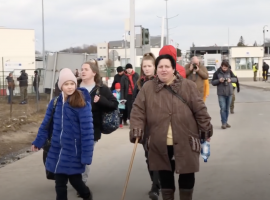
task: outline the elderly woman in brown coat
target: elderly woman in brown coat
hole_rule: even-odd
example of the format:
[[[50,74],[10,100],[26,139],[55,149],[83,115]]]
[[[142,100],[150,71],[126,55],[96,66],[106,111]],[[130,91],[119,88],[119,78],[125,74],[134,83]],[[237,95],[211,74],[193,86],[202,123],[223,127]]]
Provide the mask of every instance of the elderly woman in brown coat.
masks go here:
[[[191,200],[195,181],[195,177],[194,173],[199,171],[200,139],[204,139],[209,141],[213,133],[213,129],[210,123],[211,119],[201,96],[194,82],[184,79],[177,74],[175,60],[169,55],[162,55],[157,58],[155,65],[157,72],[157,77],[151,81],[148,81],[142,88],[133,105],[131,115],[130,140],[134,143],[138,137],[141,144],[146,140],[148,145],[150,170],[159,171],[161,189],[163,200],[173,200],[175,190],[174,171],[179,175],[178,185],[179,187],[181,200]]]

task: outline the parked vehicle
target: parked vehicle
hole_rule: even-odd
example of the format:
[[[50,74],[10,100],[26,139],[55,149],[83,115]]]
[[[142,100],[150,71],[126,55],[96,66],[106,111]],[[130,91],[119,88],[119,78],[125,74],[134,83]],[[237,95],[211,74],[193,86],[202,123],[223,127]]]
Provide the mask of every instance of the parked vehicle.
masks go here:
[[[207,65],[206,67],[208,71],[209,77],[209,78],[207,79],[212,80],[214,74],[217,70],[217,67],[214,65]]]

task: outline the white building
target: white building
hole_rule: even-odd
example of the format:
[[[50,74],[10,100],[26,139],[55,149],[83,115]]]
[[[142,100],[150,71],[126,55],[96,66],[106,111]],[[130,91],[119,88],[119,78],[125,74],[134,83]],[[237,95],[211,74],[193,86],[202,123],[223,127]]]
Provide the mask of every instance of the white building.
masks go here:
[[[119,40],[117,41],[111,41],[107,43],[101,43],[97,45],[98,62],[100,67],[100,68],[105,67],[106,67],[106,60],[113,57],[115,58],[115,62],[114,60],[113,65],[115,67],[121,66],[125,67],[126,63],[130,63],[130,43],[126,41],[126,50],[125,47],[125,41],[123,40]],[[150,52],[151,52],[157,57],[158,57],[160,49],[161,49],[161,40],[160,36],[155,36],[157,37],[151,37],[150,40]],[[133,65],[134,69],[139,68],[141,63],[142,55],[149,52],[149,49],[144,52],[139,48],[137,48],[135,52],[136,56],[135,60],[136,64],[134,66],[134,62]]]
[[[264,47],[231,47],[230,52],[230,63],[233,71],[235,71],[238,77],[243,80],[244,79],[251,79],[253,76],[253,71],[252,67],[254,63],[258,63],[258,69],[259,69],[258,73],[258,77],[262,77],[262,68],[264,53]]]
[[[35,31],[28,29],[11,29],[2,27],[0,30],[0,57],[5,65],[3,67],[0,61],[0,71],[5,71],[5,75],[10,72],[14,72],[15,75],[19,75],[19,74],[22,69],[28,70],[28,74],[31,75],[33,74],[35,67]]]
[[[105,67],[106,63],[106,61],[108,58],[108,51],[109,53],[108,47],[109,47],[108,43],[101,43],[97,45],[97,54],[99,67]]]

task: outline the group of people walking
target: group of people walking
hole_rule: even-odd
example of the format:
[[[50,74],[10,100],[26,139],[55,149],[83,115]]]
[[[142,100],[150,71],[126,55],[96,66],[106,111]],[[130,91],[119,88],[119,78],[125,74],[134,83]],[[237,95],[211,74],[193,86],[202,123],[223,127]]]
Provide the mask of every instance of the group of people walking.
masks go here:
[[[45,166],[48,171],[55,174],[56,200],[67,200],[67,182],[70,181],[71,185],[77,190],[78,196],[86,200],[92,200],[94,196],[86,184],[95,146],[102,136],[102,113],[119,109],[120,115],[120,128],[129,123],[130,134],[130,142],[134,143],[137,139],[143,146],[147,167],[151,182],[151,188],[148,194],[150,199],[155,200],[161,195],[164,200],[174,200],[175,192],[179,188],[180,200],[191,200],[195,183],[195,173],[199,171],[200,143],[201,139],[209,141],[213,134],[213,127],[205,102],[206,94],[205,83],[208,79],[207,69],[200,63],[198,57],[193,57],[190,63],[183,67],[176,63],[176,49],[169,45],[161,49],[157,58],[151,53],[147,53],[142,57],[140,74],[136,73],[131,64],[127,64],[125,68],[117,67],[117,74],[110,90],[106,85],[102,84],[97,61],[93,60],[84,63],[81,67],[80,77],[76,77],[72,71],[66,68],[61,70],[57,84],[61,91],[59,96],[50,102],[44,119],[40,127],[36,138],[32,145],[32,150],[37,151],[42,148],[48,139],[50,130],[48,127],[51,123],[52,129],[51,146],[48,153]],[[219,70],[214,74],[212,84],[217,87],[219,102],[221,109],[222,128],[228,128],[228,112],[234,89],[231,83],[237,83],[237,78],[232,72],[228,63],[223,61]],[[174,173],[178,174],[178,185],[175,184]]]

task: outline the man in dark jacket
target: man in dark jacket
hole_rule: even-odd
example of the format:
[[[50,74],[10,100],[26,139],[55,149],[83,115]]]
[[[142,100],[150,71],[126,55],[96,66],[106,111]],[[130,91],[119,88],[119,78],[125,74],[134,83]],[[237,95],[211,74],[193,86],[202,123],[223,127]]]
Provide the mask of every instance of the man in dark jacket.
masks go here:
[[[112,90],[110,91],[114,91],[115,89],[115,84],[117,83],[121,83],[121,79],[124,73],[124,70],[122,66],[118,66],[120,67],[117,67],[117,73],[119,73],[114,76],[114,80],[110,89]]]
[[[130,114],[132,106],[132,100],[133,92],[135,85],[136,84],[139,77],[138,73],[136,73],[133,69],[133,67],[129,62],[126,66],[126,72],[124,72],[124,74],[121,79],[121,99],[123,99],[127,101],[126,104],[127,118],[130,119]]]
[[[231,102],[232,101],[233,89],[232,83],[236,83],[237,82],[237,78],[235,76],[229,68],[229,63],[225,61],[223,61],[220,68],[215,72],[213,76],[212,83],[213,86],[217,86],[217,92],[220,108],[220,112],[222,124],[222,129],[230,128],[231,127],[228,123],[228,119]]]
[[[33,86],[36,94],[38,98],[38,100],[40,100],[39,89],[40,80],[40,76],[38,75],[38,71],[35,70],[34,73],[34,77]]]
[[[265,61],[263,64],[263,81],[267,81],[268,80],[268,76],[269,66]]]
[[[16,79],[19,81],[20,92],[21,100],[20,104],[26,104],[27,102],[28,96],[27,92],[28,84],[28,74],[24,71],[26,70],[22,70],[21,72],[21,76]]]

